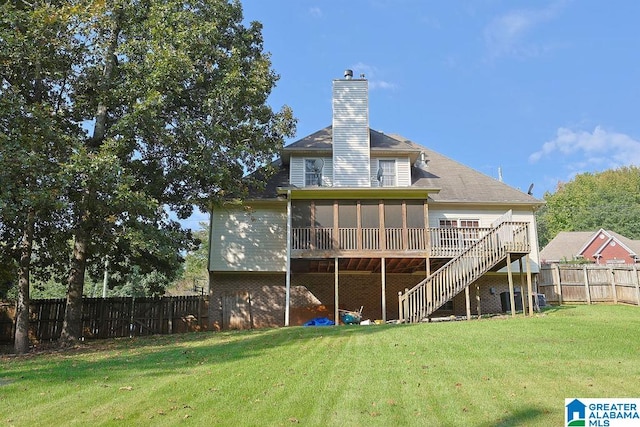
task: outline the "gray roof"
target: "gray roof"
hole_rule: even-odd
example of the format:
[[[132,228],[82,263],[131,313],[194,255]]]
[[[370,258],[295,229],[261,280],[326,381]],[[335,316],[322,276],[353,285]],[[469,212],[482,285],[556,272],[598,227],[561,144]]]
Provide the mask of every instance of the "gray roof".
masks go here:
[[[318,154],[322,153],[331,154],[333,145],[332,140],[332,126],[328,126],[286,146],[283,150],[282,155],[285,164],[288,160],[291,154],[314,153]],[[404,138],[385,134],[385,133],[369,129],[370,133],[370,148],[373,153],[405,153],[410,155],[414,162],[424,148]]]
[[[538,206],[544,203],[530,195],[427,148],[398,135],[387,134],[370,129],[370,145],[372,154],[385,154],[408,155],[413,163],[419,158],[421,151],[426,154],[426,166],[412,166],[412,187],[419,188],[440,189],[438,193],[431,194],[430,199],[436,202],[454,202],[488,204],[522,204]],[[332,127],[329,126],[290,144],[283,149],[280,166],[282,169],[267,184],[267,189],[259,194],[254,193],[253,197],[275,197],[275,188],[287,185],[282,181],[288,178],[289,159],[291,155],[301,155],[309,153],[322,154],[330,154],[332,149]]]
[[[574,259],[587,242],[593,237],[596,232],[594,231],[587,231],[567,232],[560,232],[541,250],[539,255],[542,262],[556,262],[564,260],[570,261]]]

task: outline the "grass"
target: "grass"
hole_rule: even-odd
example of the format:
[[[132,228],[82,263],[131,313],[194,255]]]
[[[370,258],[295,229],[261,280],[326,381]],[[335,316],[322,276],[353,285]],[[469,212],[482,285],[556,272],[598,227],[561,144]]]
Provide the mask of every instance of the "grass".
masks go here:
[[[640,311],[638,307],[598,305],[553,307],[535,318],[498,319],[411,325],[357,326],[309,328],[298,327],[253,331],[189,334],[89,342],[72,350],[17,357],[0,357],[0,422],[9,425],[175,425],[284,426],[295,424],[311,426],[369,426],[410,425],[466,426],[563,425],[565,397],[640,397]]]

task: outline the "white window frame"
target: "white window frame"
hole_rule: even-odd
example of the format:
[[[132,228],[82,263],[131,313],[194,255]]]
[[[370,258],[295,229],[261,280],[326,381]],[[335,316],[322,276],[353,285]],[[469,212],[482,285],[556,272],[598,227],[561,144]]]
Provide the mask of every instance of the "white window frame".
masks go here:
[[[381,171],[379,183],[380,187],[393,187],[397,186],[397,164],[396,159],[378,159],[378,167]]]
[[[323,178],[323,169],[319,172],[315,172],[314,168],[315,164],[318,160],[322,160],[324,163],[324,160],[320,158],[304,158],[304,181],[305,187],[322,186]]]

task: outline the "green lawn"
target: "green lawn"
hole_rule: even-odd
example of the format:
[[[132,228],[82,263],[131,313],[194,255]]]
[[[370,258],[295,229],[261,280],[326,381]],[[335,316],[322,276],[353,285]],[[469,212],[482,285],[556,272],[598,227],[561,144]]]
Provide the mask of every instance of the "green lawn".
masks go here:
[[[533,318],[495,319],[410,325],[354,326],[307,328],[298,327],[238,332],[206,333],[89,342],[72,350],[19,357],[0,357],[0,424],[22,426],[47,425],[174,425],[285,426],[295,424],[311,426],[458,426],[563,425],[565,397],[640,397],[640,307],[596,305],[552,308]]]

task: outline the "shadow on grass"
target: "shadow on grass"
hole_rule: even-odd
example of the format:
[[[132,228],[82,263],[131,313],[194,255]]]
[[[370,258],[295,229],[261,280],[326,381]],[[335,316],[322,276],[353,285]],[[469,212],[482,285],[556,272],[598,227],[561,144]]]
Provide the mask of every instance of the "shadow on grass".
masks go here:
[[[548,305],[540,311],[543,314],[551,314],[565,312],[569,312],[576,309],[576,305]]]
[[[535,423],[537,419],[547,415],[547,411],[536,408],[524,408],[509,415],[496,420],[494,422],[482,424],[479,426],[486,427],[499,427],[522,426],[529,425]]]
[[[204,365],[215,365],[233,362],[239,360],[267,355],[274,349],[283,349],[291,345],[302,346],[307,342],[333,337],[345,339],[353,335],[373,334],[394,328],[399,329],[412,326],[405,325],[354,326],[332,327],[296,327],[269,329],[215,332],[199,332],[180,334],[89,341],[70,349],[55,350],[18,357],[0,357],[0,362],[6,368],[5,379],[41,381],[44,377],[49,382],[100,379],[107,374],[112,377],[129,374],[135,371],[138,376],[161,376],[172,373],[187,373]]]

